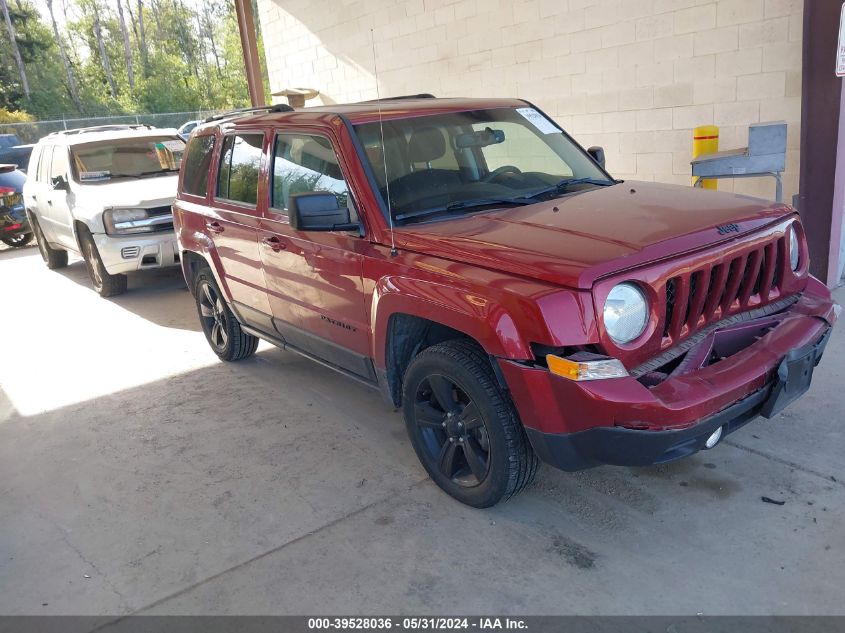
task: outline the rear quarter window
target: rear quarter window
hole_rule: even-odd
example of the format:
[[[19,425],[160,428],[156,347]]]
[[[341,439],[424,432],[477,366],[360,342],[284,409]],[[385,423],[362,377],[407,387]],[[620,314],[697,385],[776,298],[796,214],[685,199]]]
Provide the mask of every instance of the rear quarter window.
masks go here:
[[[182,188],[183,192],[192,195],[205,197],[207,192],[209,170],[211,165],[215,139],[213,135],[193,136],[188,143],[182,167],[184,173]]]

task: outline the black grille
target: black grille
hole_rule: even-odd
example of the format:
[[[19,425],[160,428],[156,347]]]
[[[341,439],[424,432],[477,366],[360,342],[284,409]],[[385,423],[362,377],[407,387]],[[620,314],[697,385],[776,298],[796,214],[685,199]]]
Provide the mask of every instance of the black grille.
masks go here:
[[[672,278],[667,281],[666,288],[666,312],[663,337],[667,337],[669,333],[669,329],[672,318],[672,314],[674,309],[676,290],[676,283],[675,278]]]

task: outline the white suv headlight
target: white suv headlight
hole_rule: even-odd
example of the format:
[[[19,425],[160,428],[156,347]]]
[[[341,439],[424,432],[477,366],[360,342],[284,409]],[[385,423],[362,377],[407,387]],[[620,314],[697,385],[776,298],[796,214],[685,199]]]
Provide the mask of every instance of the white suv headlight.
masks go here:
[[[796,231],[795,223],[792,223],[789,228],[789,234],[790,238],[789,243],[789,253],[791,269],[794,271],[798,270],[800,263],[800,248],[797,230]]]
[[[645,330],[648,320],[648,305],[645,295],[634,283],[625,282],[615,286],[610,292],[604,305],[603,318],[605,328],[613,341],[622,344],[627,343],[639,337]]]
[[[103,215],[103,221],[107,234],[128,234],[150,232],[154,230],[153,225],[135,225],[134,223],[148,218],[148,213],[146,209],[118,208],[106,210]]]

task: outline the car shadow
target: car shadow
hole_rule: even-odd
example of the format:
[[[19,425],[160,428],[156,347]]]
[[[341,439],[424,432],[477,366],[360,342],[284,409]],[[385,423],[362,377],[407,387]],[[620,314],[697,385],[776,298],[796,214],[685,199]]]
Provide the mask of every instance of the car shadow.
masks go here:
[[[197,315],[194,301],[187,287],[180,266],[136,272],[128,274],[128,288],[127,293],[106,299],[118,306],[160,326],[198,332],[202,331]],[[81,259],[72,258],[70,264],[66,267],[55,271],[78,284],[94,291],[84,263]]]

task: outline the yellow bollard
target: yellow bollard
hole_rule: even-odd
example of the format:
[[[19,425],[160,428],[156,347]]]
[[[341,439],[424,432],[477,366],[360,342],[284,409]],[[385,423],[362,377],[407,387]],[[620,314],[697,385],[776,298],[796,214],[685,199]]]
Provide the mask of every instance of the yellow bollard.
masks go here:
[[[693,159],[703,154],[707,154],[717,152],[719,147],[719,127],[712,125],[708,125],[695,128],[693,134],[692,155]],[[718,181],[714,179],[703,179],[702,188],[707,189],[716,190]],[[699,178],[693,176],[693,186]]]

